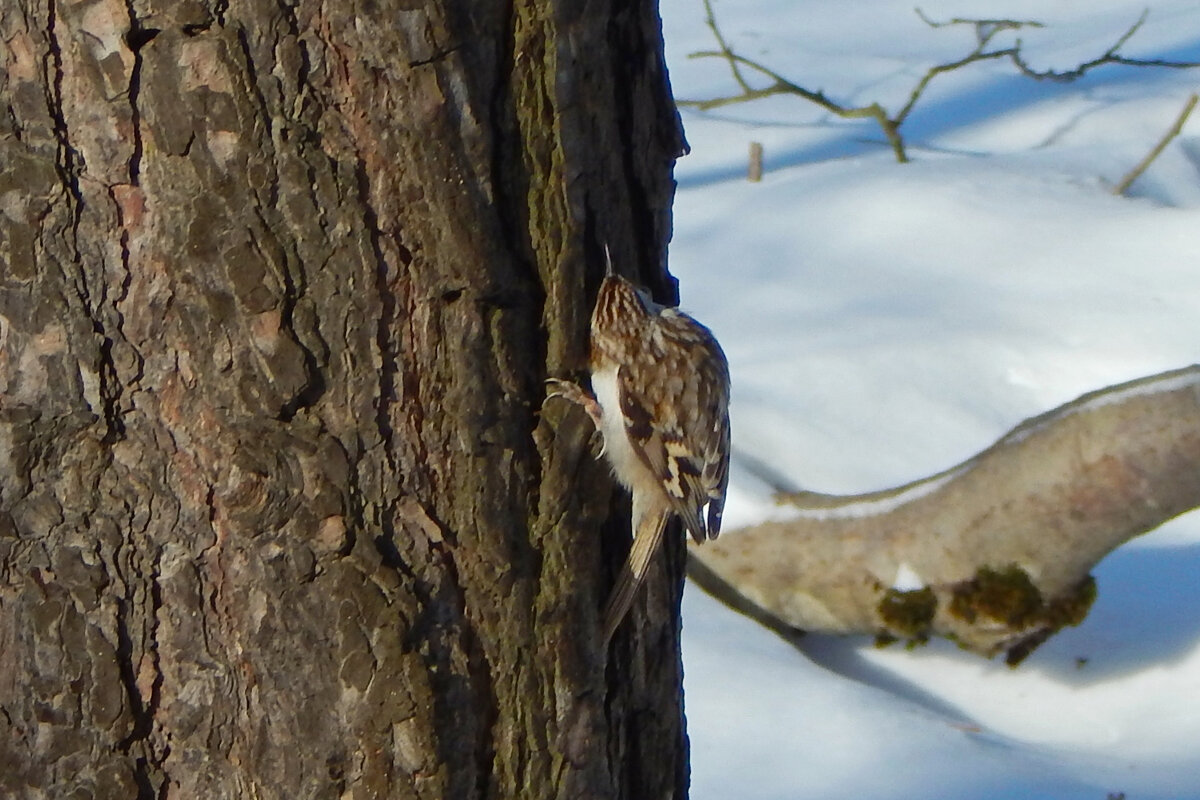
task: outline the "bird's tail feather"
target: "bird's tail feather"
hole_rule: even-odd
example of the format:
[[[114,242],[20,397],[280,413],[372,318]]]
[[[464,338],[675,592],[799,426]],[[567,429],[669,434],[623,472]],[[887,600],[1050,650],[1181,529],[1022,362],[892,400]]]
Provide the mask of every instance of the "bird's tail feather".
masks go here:
[[[634,537],[626,564],[623,566],[607,602],[604,613],[604,639],[606,647],[627,613],[646,575],[649,564],[661,541],[665,527],[670,515],[664,511],[642,518]]]

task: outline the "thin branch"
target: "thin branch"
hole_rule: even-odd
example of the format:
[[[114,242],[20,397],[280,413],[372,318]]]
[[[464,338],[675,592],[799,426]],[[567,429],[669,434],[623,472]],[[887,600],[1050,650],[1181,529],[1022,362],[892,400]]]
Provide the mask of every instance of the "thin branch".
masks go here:
[[[1045,27],[1043,23],[1029,20],[994,19],[984,19],[955,17],[943,22],[937,22],[926,16],[922,9],[918,7],[914,9],[918,17],[930,27],[934,29],[955,26],[970,26],[974,28],[978,44],[981,50],[999,32],[1007,30],[1014,30],[1027,27],[1041,28]]]
[[[984,52],[982,46],[978,49],[956,61],[931,67],[913,88],[907,101],[893,119],[898,126],[904,122],[918,101],[934,78],[944,73],[956,70],[975,62],[1003,57],[1007,55],[1008,51]]]
[[[732,52],[722,34],[716,22],[711,0],[703,0],[706,13],[706,23],[717,41],[720,55],[728,61],[731,71],[736,81],[745,93],[752,92],[751,88],[742,75]]]
[[[912,88],[903,106],[894,115],[877,102],[862,106],[853,106],[837,102],[820,90],[814,91],[797,84],[761,62],[737,54],[730,48],[717,23],[710,0],[704,0],[707,23],[718,43],[718,50],[691,53],[690,58],[718,57],[727,62],[741,90],[739,94],[699,101],[682,99],[678,105],[705,110],[780,95],[799,96],[842,118],[867,118],[875,120],[886,137],[900,163],[909,161],[900,129],[935,77],[981,61],[1008,59],[1022,75],[1038,80],[1069,82],[1080,78],[1093,69],[1109,64],[1139,67],[1191,68],[1200,67],[1200,62],[1129,58],[1119,54],[1119,50],[1135,35],[1147,19],[1148,9],[1100,56],[1064,71],[1034,69],[1024,58],[1021,39],[1006,48],[988,49],[999,33],[1027,28],[1044,28],[1042,23],[1030,20],[955,18],[944,21],[936,21],[926,16],[920,8],[914,9],[919,18],[932,28],[967,26],[974,28],[976,47],[960,59],[930,67]],[[771,82],[765,87],[754,88],[743,73],[743,68],[757,73]]]
[[[1090,61],[1082,63],[1073,69],[1064,71],[1046,70],[1035,70],[1024,59],[1021,52],[1021,43],[1019,39],[1010,56],[1012,63],[1024,76],[1039,80],[1047,80],[1055,82],[1070,82],[1080,78],[1093,69],[1110,64],[1137,67],[1157,67],[1179,69],[1200,67],[1200,62],[1190,61],[1175,61],[1160,59],[1140,59],[1121,56],[1118,52],[1144,24],[1149,14],[1148,8],[1117,40],[1104,54]]]
[[[1198,98],[1197,93],[1192,93],[1189,97],[1180,113],[1171,127],[1142,160],[1121,179],[1111,192],[1115,195],[1123,195],[1130,187],[1146,170],[1174,138],[1180,134],[1188,118],[1197,104]]]
[[[759,62],[728,51],[702,51],[691,53],[688,58],[720,57],[727,60],[732,64],[745,66],[772,80],[772,85],[758,89],[748,88],[746,92],[754,96],[739,95],[700,101],[680,101],[679,105],[690,106],[703,110],[752,99],[783,93],[798,95],[836,114],[842,115],[855,110],[832,101],[823,91],[812,91],[792,82],[774,70]]]
[[[859,107],[845,106],[834,101],[821,91],[813,91],[800,86],[763,64],[731,52],[713,51],[703,51],[690,54],[689,58],[721,57],[733,64],[740,64],[759,73],[773,82],[765,88],[753,89],[739,95],[700,101],[680,100],[677,105],[705,110],[780,94],[787,94],[799,96],[842,118],[869,118],[875,120],[887,137],[899,162],[903,163],[908,161],[898,129],[899,124],[889,118],[885,109],[877,103]]]

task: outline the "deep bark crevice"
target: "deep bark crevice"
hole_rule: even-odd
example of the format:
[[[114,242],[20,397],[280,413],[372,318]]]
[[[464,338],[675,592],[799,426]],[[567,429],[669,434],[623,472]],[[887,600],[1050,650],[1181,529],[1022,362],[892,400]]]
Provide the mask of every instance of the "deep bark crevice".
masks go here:
[[[132,150],[128,163],[129,185],[138,187],[140,176],[140,166],[143,149],[140,112],[138,105],[138,97],[141,90],[143,58],[142,49],[151,42],[160,31],[153,28],[142,28],[131,1],[127,6],[130,23],[130,28],[125,37],[126,43],[133,54],[134,59],[128,85],[131,126]]]
[[[76,236],[83,205],[83,196],[79,184],[79,154],[71,145],[70,133],[63,107],[63,54],[57,31],[58,25],[58,0],[47,0],[47,21],[45,30],[47,46],[47,52],[43,60],[46,106],[51,119],[58,148],[56,168],[63,187],[73,202],[73,232]]]

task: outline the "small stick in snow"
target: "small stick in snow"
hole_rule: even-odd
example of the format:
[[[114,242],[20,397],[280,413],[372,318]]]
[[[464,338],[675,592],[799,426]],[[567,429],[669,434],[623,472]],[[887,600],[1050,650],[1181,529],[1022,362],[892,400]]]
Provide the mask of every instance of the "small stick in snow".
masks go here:
[[[1197,103],[1198,97],[1197,93],[1192,93],[1186,102],[1184,107],[1172,126],[1142,160],[1122,178],[1112,191],[1113,195],[1123,195],[1161,153],[1166,147],[1181,131],[1189,116]]]
[[[763,146],[761,142],[751,141],[749,147],[749,161],[747,179],[751,182],[761,182],[763,174]]]

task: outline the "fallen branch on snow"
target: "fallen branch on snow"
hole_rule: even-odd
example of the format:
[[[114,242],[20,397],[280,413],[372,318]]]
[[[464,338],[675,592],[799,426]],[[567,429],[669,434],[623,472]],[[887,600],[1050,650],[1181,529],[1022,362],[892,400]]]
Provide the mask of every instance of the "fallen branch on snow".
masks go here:
[[[1090,570],[1113,548],[1200,504],[1200,365],[1093,392],[1048,413],[1026,421],[982,453],[943,473],[892,490],[846,497],[794,492],[780,500],[796,508],[797,518],[736,531],[689,553],[689,575],[701,588],[782,633],[805,631],[862,633],[917,642],[940,635],[986,657],[1001,652],[1014,665],[1062,627],[1082,622],[1096,593]]]

